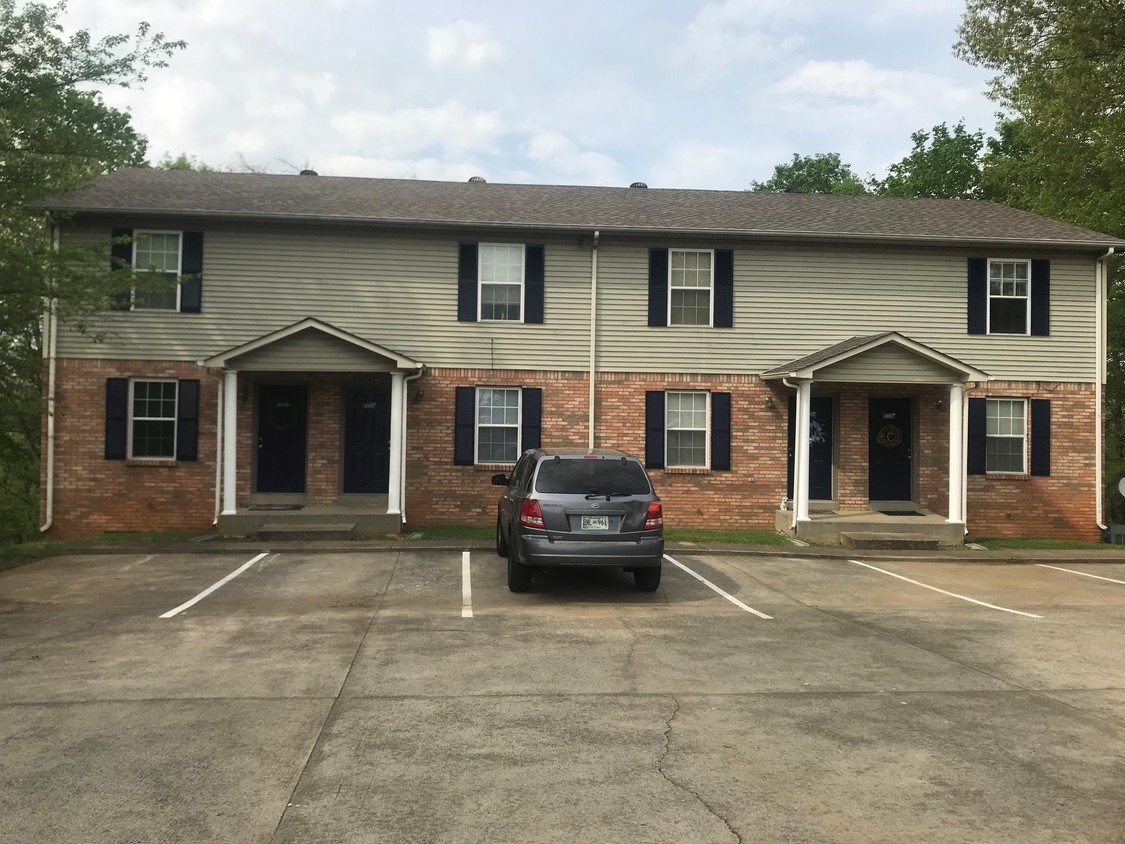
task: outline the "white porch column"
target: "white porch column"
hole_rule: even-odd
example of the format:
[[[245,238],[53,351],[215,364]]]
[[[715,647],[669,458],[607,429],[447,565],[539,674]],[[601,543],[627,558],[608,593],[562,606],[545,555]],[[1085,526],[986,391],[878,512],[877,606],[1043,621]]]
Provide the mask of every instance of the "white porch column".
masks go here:
[[[405,396],[404,391],[405,385],[403,372],[392,372],[390,421],[388,500],[387,514],[402,514],[403,464],[402,457],[403,449]]]
[[[237,462],[237,442],[238,374],[237,370],[225,370],[223,376],[223,413],[222,428],[223,432],[222,467],[223,504],[222,511],[223,515],[234,515],[237,511],[236,466]]]
[[[964,435],[963,422],[964,418],[962,385],[958,383],[950,386],[949,401],[949,482],[948,522],[965,522],[963,490],[965,474]]]
[[[809,485],[810,439],[811,391],[811,380],[800,380],[798,386],[796,407],[797,417],[795,459],[794,490],[796,501],[796,517],[798,521],[809,521]]]

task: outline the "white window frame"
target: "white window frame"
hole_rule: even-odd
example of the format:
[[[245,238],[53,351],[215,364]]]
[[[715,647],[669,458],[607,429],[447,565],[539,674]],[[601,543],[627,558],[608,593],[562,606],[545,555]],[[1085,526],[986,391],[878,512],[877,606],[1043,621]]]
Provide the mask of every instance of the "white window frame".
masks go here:
[[[711,392],[704,390],[671,390],[665,392],[664,431],[664,463],[666,468],[673,469],[710,469],[711,463]],[[704,461],[703,465],[674,463],[669,460],[668,437],[669,431],[699,431],[699,428],[672,427],[669,423],[670,402],[668,398],[673,395],[705,395],[705,416],[703,428],[704,438]]]
[[[523,452],[522,445],[522,407],[523,391],[521,387],[501,386],[477,386],[474,396],[475,401],[474,412],[474,465],[490,465],[516,463]],[[480,456],[480,433],[482,426],[480,419],[480,396],[482,390],[497,391],[512,391],[516,393],[516,421],[514,425],[516,434],[516,444],[515,455],[511,461],[501,460],[502,461],[493,460],[481,461]],[[482,427],[493,428],[508,428],[514,426],[489,424]]]
[[[1023,476],[1029,474],[1029,456],[1030,434],[1029,401],[1025,398],[1006,396],[992,396],[986,398],[985,436],[986,442],[986,474],[997,475]],[[1020,403],[1023,408],[1023,428],[1022,435],[988,434],[989,409],[994,402]],[[1007,440],[1018,439],[1022,440],[1022,470],[1018,471],[990,469],[987,465],[987,442],[991,439],[1003,439]]]
[[[1032,269],[1030,259],[1016,258],[989,258],[987,264],[987,290],[986,329],[988,334],[998,336],[1030,336],[1031,332]],[[1024,264],[1027,269],[1027,292],[1026,297],[999,295],[994,296],[991,289],[992,275],[992,268],[993,264]],[[991,313],[993,298],[997,299],[1010,300],[1025,298],[1026,302],[1025,313],[1025,328],[1023,332],[993,332],[991,324]]]
[[[127,456],[129,460],[149,460],[158,461],[174,460],[176,456],[176,445],[178,441],[179,385],[177,379],[161,378],[135,378],[129,380],[128,403],[128,413]],[[134,416],[135,400],[135,386],[139,383],[170,383],[174,385],[174,392],[173,411],[170,420],[172,424],[172,454],[155,456],[151,455],[139,456],[134,456],[134,421],[152,421],[165,422],[169,421],[169,417],[138,417]]]
[[[477,318],[479,322],[516,323],[524,323],[526,314],[526,244],[504,243],[479,243],[477,253]],[[483,287],[487,284],[495,286],[515,286],[515,282],[486,282],[483,278],[483,258],[485,249],[519,249],[521,258],[519,289],[520,315],[518,320],[508,319],[487,318],[483,317]]]
[[[177,279],[182,276],[183,252],[183,231],[138,229],[134,231],[131,245],[132,253],[131,264],[135,274],[139,275],[148,271],[145,267],[137,267],[137,246],[141,235],[149,236],[156,235],[175,235],[177,239],[178,260],[175,275]],[[130,309],[135,311],[172,312],[179,312],[181,305],[181,285],[177,283],[175,290],[175,308],[157,308],[138,306],[136,299],[136,283],[130,291]],[[170,271],[164,271],[165,276],[169,275]]]
[[[715,250],[689,247],[673,247],[668,249],[667,304],[666,324],[670,327],[695,328],[710,328],[714,326],[715,288]],[[699,291],[705,289],[700,287],[693,287],[673,286],[672,281],[673,264],[672,255],[677,252],[682,253],[707,253],[710,257],[710,282],[708,287],[709,301],[708,321],[706,325],[698,324],[675,323],[672,319],[673,303],[673,290],[686,290]]]

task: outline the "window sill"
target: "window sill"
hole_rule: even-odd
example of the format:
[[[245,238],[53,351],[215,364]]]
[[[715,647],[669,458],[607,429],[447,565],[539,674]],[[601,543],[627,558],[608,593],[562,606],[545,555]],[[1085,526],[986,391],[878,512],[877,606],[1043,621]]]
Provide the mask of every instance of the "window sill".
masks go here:
[[[995,480],[1022,481],[1030,481],[1031,475],[1027,473],[986,472],[985,474],[988,479]]]
[[[663,470],[664,474],[679,475],[704,475],[711,474],[712,470],[708,467],[668,467]]]
[[[157,468],[170,468],[177,466],[177,461],[173,458],[130,458],[126,460],[126,466]]]
[[[509,472],[514,468],[516,460],[509,463],[500,463],[474,464],[474,470],[484,472]]]

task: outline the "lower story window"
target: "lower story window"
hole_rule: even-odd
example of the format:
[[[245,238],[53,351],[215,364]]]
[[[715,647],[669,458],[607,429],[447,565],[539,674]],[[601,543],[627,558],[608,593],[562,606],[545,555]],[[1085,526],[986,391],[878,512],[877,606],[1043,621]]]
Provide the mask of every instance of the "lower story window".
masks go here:
[[[476,423],[477,463],[514,463],[519,456],[520,388],[477,388],[477,414]]]
[[[667,392],[666,397],[666,467],[706,467],[708,450],[708,394],[704,392]]]
[[[1026,472],[1026,402],[1022,399],[987,399],[987,416],[985,466],[986,472],[1011,473],[1021,474]]]
[[[129,446],[131,458],[149,458],[172,459],[176,457],[177,380],[132,380],[130,384]]]

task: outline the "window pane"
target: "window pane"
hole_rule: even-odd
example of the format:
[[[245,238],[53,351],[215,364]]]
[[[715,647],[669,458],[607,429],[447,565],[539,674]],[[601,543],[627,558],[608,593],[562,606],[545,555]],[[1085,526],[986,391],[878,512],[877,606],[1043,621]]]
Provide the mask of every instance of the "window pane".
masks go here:
[[[177,383],[173,381],[134,381],[132,385],[133,392],[131,428],[131,456],[137,458],[175,458],[176,407]]]
[[[710,325],[710,290],[700,290],[672,289],[671,294],[671,309],[670,322],[674,325]]]
[[[478,424],[483,425],[518,425],[519,389],[497,389],[481,388],[478,393]]]
[[[485,245],[479,247],[480,253],[480,282],[485,283],[511,283],[518,284],[522,282],[522,268],[523,246],[495,246]]]
[[[1026,417],[1026,403],[1021,399],[988,399],[986,407],[986,471],[1023,473],[1025,469]]]
[[[518,432],[515,428],[501,427],[480,427],[478,437],[478,463],[493,463],[514,462],[517,458],[517,442]]]
[[[1002,298],[991,298],[990,303],[990,322],[989,329],[990,333],[1026,334],[1027,298],[1006,299]]]
[[[667,435],[667,462],[669,466],[695,466],[702,467],[706,466],[706,433],[701,431],[668,430]]]
[[[484,284],[481,288],[481,320],[519,320],[521,308],[521,289],[520,285],[496,284]]]
[[[1010,437],[990,437],[986,444],[986,471],[993,472],[1011,472],[1020,473],[1024,472],[1024,438]]]

